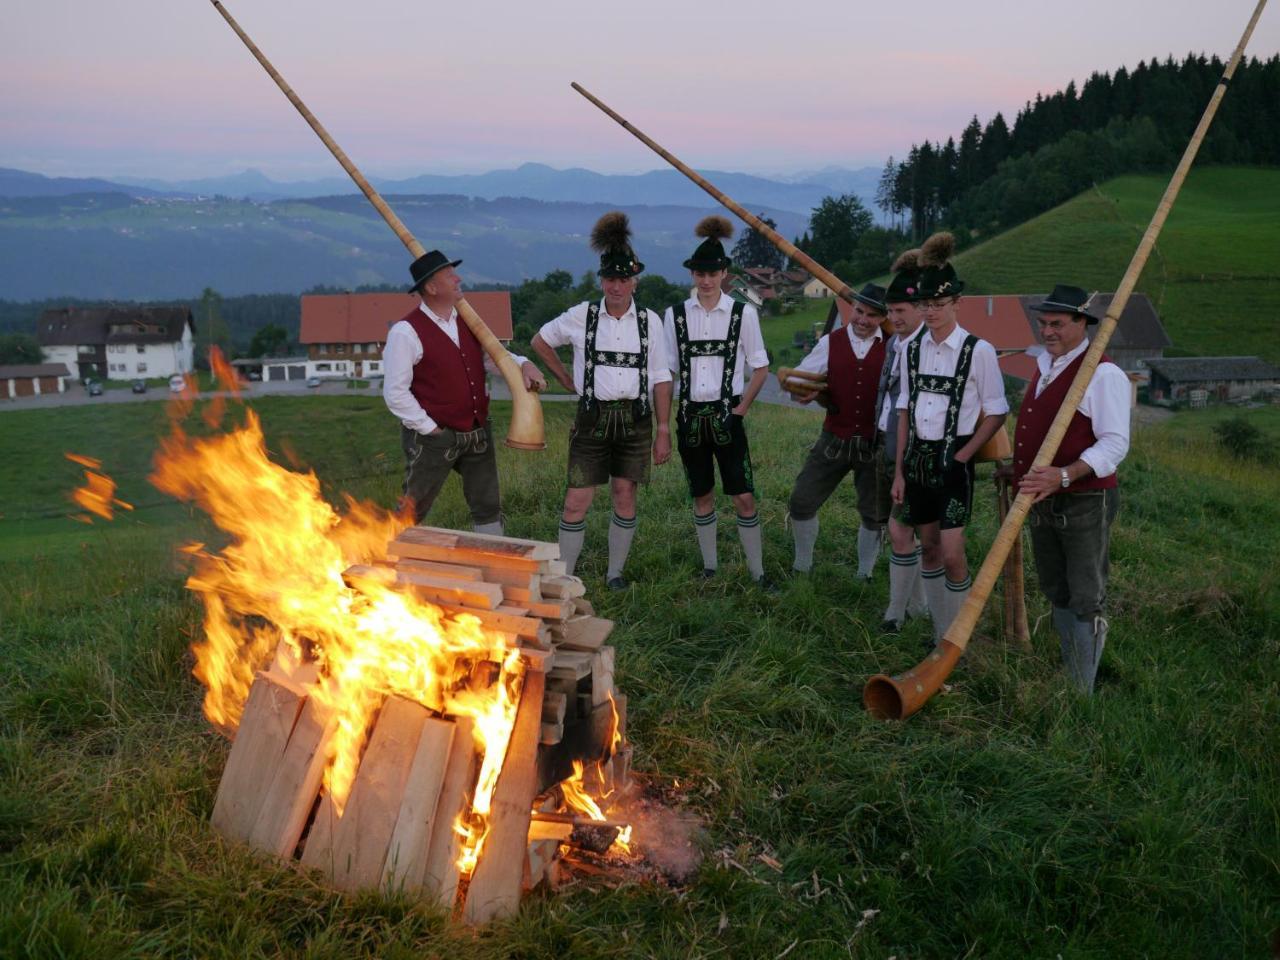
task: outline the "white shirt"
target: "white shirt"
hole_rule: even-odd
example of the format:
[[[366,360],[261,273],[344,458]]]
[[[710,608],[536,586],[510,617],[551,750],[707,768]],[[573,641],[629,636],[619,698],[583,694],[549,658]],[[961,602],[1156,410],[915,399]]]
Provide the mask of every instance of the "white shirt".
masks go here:
[[[752,370],[768,367],[769,361],[763,340],[756,308],[748,303],[743,309],[731,388],[732,395],[740,397],[744,388],[744,361]],[[684,302],[689,340],[724,340],[728,334],[734,300],[722,292],[719,301],[710,311],[705,310],[695,295]],[[695,402],[715,401],[720,399],[724,365],[723,357],[693,357],[690,361],[690,399]],[[680,367],[673,308],[667,308],[664,317],[665,348],[669,367],[672,373],[677,375]]]
[[[829,363],[830,337],[846,335],[858,360],[864,359],[876,341],[882,339],[882,332],[877,328],[872,336],[864,339],[856,336],[852,324],[848,324],[820,338],[809,354],[804,358],[796,369],[801,371],[819,374],[827,374]]]
[[[383,398],[388,408],[405,426],[422,434],[432,433],[439,425],[420,405],[410,390],[413,377],[413,369],[423,358],[423,348],[417,333],[407,321],[401,319],[390,328],[382,356],[384,378],[383,385]],[[459,345],[458,316],[456,309],[452,309],[447,319],[441,319],[422,302],[420,310],[445,333],[455,345]],[[496,374],[500,372],[488,354],[483,353],[486,372]],[[521,366],[526,362],[526,358],[512,354],[513,359]],[[485,389],[488,396],[488,385],[486,380]]]
[[[570,344],[573,348],[573,380],[577,393],[582,393],[585,367],[585,341],[588,304],[583,301],[542,326],[538,333],[552,349]],[[614,318],[607,312],[603,298],[600,302],[595,344],[596,350],[640,353],[640,342],[636,304],[633,299],[622,318]],[[600,401],[634,399],[639,396],[639,370],[631,368],[610,367],[597,364],[594,371],[594,387],[596,399]],[[654,311],[646,310],[648,334],[648,381],[651,395],[655,384],[671,381],[660,322]]]
[[[1089,418],[1097,441],[1078,457],[1088,464],[1099,479],[1112,475],[1127,454],[1130,436],[1131,391],[1128,378],[1118,366],[1108,361],[1099,364],[1087,387],[1078,409],[1082,415]],[[1090,341],[1086,338],[1078,346],[1060,358],[1053,358],[1046,352],[1037,357],[1038,377],[1030,387],[1036,397],[1088,348]]]
[[[891,354],[886,356],[885,364],[900,364],[900,358],[907,344],[920,335],[925,328],[922,322],[915,330],[905,336],[895,336],[890,346]],[[896,397],[889,396],[882,405],[880,420],[877,426],[880,431],[885,432],[889,430],[890,415],[896,411]]]
[[[979,339],[972,353],[969,375],[963,391],[957,426],[957,436],[973,434],[980,415],[994,416],[1009,413],[996,352],[990,343]],[[919,373],[946,376],[954,376],[961,348],[969,333],[958,325],[940,345],[922,323],[921,329]],[[939,440],[944,436],[945,417],[950,403],[948,396],[921,391],[918,398],[915,413],[916,436],[926,441]],[[900,390],[896,404],[896,409],[907,409],[909,405],[908,353],[904,348],[899,355]]]

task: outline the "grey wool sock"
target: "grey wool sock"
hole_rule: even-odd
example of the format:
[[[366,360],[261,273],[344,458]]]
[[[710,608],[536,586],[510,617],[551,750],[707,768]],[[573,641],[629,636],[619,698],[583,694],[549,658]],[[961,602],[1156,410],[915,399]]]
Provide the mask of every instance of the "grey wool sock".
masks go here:
[[[916,560],[915,573],[911,582],[906,602],[906,611],[909,616],[922,616],[929,611],[928,604],[924,591],[922,578],[920,572],[922,565],[921,559],[923,550],[917,546],[915,553]]]
[[[558,540],[560,548],[560,560],[566,564],[566,571],[568,575],[574,575],[577,562],[584,543],[586,524],[585,519],[575,522],[566,521],[562,517],[560,521]]]
[[[948,608],[944,572],[944,568],[940,567],[936,569],[921,569],[921,577],[924,593],[932,621],[935,642],[941,639],[942,634],[949,623],[947,616]]]
[[[881,546],[882,531],[878,529],[869,529],[864,526],[860,526],[858,531],[857,544],[858,562],[857,577],[864,579],[871,579]]]
[[[620,577],[632,544],[637,524],[637,517],[624,518],[614,512],[610,523],[608,537],[608,558],[607,579],[611,580]]]
[[[945,585],[947,606],[946,621],[938,630],[939,638],[943,635],[957,616],[969,593],[973,581],[967,575],[962,581],[956,582],[945,577]]]
[[[480,534],[502,536],[504,533],[504,522],[500,519],[489,523],[473,525],[475,532]]]
[[[763,576],[762,547],[760,519],[758,513],[754,513],[749,517],[738,516],[737,521],[739,535],[741,540],[749,573],[753,580],[758,580]]]
[[[906,618],[907,607],[913,584],[919,583],[920,579],[919,573],[920,567],[918,551],[906,555],[891,551],[889,574],[889,602],[883,617],[884,620],[902,624]]]
[[[718,569],[717,544],[717,515],[714,509],[704,516],[694,512],[695,529],[704,569],[713,570]]]
[[[794,554],[793,569],[800,572],[809,572],[812,567],[814,550],[819,531],[819,518],[815,516],[808,519],[802,520],[791,517],[794,542]]]

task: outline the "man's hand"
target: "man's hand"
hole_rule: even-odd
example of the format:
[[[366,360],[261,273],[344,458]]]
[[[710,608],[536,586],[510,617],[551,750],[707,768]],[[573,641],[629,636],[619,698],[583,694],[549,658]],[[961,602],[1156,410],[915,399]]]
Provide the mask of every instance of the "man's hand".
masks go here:
[[[740,417],[744,417],[750,406],[750,403],[743,401],[736,407],[732,409],[731,413]]]
[[[1051,466],[1036,466],[1031,468],[1019,483],[1019,493],[1033,493],[1035,503],[1041,500],[1062,489],[1061,480],[1062,468]]]
[[[653,448],[653,456],[655,464],[660,465],[666,463],[671,458],[671,443],[669,427],[665,426],[658,427]]]
[[[521,368],[523,376],[525,388],[533,392],[540,392],[544,390],[546,386],[546,380],[536,365],[531,361],[525,361]]]
[[[792,399],[796,402],[802,404],[808,404],[815,400],[818,395],[818,391],[805,391],[793,390],[791,393]]]
[[[895,472],[895,476],[891,486],[891,498],[892,502],[899,505],[903,503],[905,499],[905,480],[901,472]]]

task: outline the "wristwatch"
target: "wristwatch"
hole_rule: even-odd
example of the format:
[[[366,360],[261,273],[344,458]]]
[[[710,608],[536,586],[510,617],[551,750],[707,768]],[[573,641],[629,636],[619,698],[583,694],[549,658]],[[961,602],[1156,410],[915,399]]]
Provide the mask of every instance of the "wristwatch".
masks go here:
[[[1069,487],[1071,482],[1067,468],[1062,468],[1060,478],[1061,487],[1065,489]]]

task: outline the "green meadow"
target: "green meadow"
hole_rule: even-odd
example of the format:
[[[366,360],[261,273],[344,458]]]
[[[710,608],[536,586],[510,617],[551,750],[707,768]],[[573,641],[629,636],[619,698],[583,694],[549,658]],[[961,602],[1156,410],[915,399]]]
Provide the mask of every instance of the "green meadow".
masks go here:
[[[695,958],[1240,958],[1264,956],[1280,922],[1280,594],[1274,555],[1280,524],[1280,477],[1272,464],[1231,460],[1211,440],[1219,412],[1187,412],[1139,430],[1122,472],[1123,508],[1114,533],[1110,639],[1095,698],[1083,701],[1066,690],[1033,573],[1028,578],[1033,651],[1008,646],[990,613],[944,692],[906,723],[876,722],[860,708],[861,684],[873,672],[898,672],[920,660],[928,624],[912,622],[898,638],[877,633],[888,584],[884,563],[870,584],[854,583],[856,512],[850,483],[825,507],[814,574],[791,580],[786,498],[819,421],[814,411],[755,406],[748,417],[769,572],[782,589],[767,595],[748,584],[727,502],[720,505],[721,576],[704,584],[680,467],[659,467],[644,492],[627,593],[611,594],[602,585],[607,503],[597,500],[580,571],[601,614],[617,620],[618,684],[627,693],[636,768],[701,821],[702,865],[683,888],[585,879],[526,900],[517,919],[473,932],[425,905],[400,897],[336,895],[312,877],[224,843],[207,824],[228,746],[203,720],[188,646],[201,635],[201,608],[185,587],[184,541],[220,542],[201,514],[156,492],[145,479],[167,421],[163,403],[2,412],[0,431],[0,956],[43,958]],[[391,505],[399,490],[398,432],[376,396],[254,399],[274,459],[315,470],[333,503],[345,492]],[[499,451],[509,534],[553,540],[561,501],[570,404],[546,404],[546,452]],[[67,499],[82,470],[62,457],[67,450],[99,458],[134,510],[86,526]],[[994,533],[994,497],[983,483],[969,545],[975,569]],[[465,528],[468,514],[452,481],[431,521]],[[1280,439],[1280,410],[1246,413],[1271,440]]]

